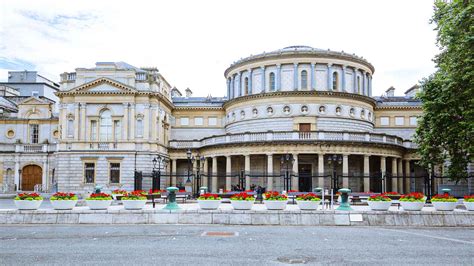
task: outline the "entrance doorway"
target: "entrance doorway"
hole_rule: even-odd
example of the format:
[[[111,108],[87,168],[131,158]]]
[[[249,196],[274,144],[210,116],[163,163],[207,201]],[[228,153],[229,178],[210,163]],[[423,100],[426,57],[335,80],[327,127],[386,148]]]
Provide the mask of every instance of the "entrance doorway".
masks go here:
[[[299,179],[298,177],[299,183],[298,181],[299,186],[298,190],[301,192],[311,192],[312,188],[311,165],[312,164],[299,164],[298,169]]]
[[[24,167],[22,171],[21,190],[26,191],[34,191],[34,187],[38,184],[42,184],[42,168],[38,166],[34,165],[29,165]]]

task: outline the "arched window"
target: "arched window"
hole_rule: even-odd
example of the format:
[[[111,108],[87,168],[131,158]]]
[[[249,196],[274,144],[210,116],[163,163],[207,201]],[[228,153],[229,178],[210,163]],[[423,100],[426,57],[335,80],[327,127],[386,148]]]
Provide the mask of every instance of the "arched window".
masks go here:
[[[361,94],[361,83],[359,75],[357,78],[357,89],[359,94]]]
[[[275,91],[276,87],[275,79],[275,75],[272,71],[269,75],[269,79],[270,79],[269,81],[270,91]]]
[[[100,115],[100,133],[99,133],[101,142],[102,141],[112,141],[112,124],[111,111],[109,110],[104,110]]]
[[[332,88],[335,92],[336,91],[338,90],[338,74],[337,72],[333,72]]]
[[[248,95],[249,89],[249,79],[247,76],[244,80],[244,95]]]
[[[301,73],[301,88],[303,89],[307,89],[308,82],[307,81],[307,71],[305,70],[304,69]]]

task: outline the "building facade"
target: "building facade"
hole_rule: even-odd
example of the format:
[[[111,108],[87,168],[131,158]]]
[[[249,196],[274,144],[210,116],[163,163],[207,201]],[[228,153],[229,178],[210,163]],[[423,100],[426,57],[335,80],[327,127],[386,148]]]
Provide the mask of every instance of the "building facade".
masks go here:
[[[46,157],[54,159],[41,169],[48,168],[40,186],[47,189],[54,184],[61,191],[91,191],[97,185],[111,189],[120,188],[133,189],[136,172],[149,173],[155,170],[160,172],[160,188],[175,185],[189,189],[205,186],[215,193],[221,190],[249,189],[260,186],[270,190],[287,190],[310,191],[317,187],[349,187],[355,191],[422,191],[423,185],[413,176],[426,174],[417,164],[416,147],[412,141],[418,117],[422,112],[421,103],[413,97],[419,87],[411,87],[404,96],[394,96],[393,88],[388,89],[383,97],[372,97],[372,79],[375,69],[369,62],[359,56],[301,46],[293,46],[272,52],[247,57],[232,64],[225,72],[227,97],[193,97],[191,90],[187,89],[184,96],[169,84],[156,68],[137,68],[122,62],[98,62],[94,68],[79,68],[74,72],[61,74],[60,90],[54,94],[58,99],[58,113],[44,120],[51,124],[49,143],[56,143]],[[3,151],[3,181],[20,190],[24,165],[15,158],[24,154],[10,147],[20,145],[5,132],[2,142],[5,147]],[[32,123],[19,108],[15,113],[15,123],[25,125]],[[36,96],[17,105],[30,110],[27,103],[42,100]],[[9,120],[2,118],[0,125],[6,125]],[[18,128],[14,135],[23,133]]]

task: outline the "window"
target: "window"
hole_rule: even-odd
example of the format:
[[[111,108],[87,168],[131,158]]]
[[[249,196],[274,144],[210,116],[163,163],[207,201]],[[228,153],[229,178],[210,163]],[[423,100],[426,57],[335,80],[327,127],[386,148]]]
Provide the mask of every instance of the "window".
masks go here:
[[[180,120],[181,125],[184,126],[188,126],[189,124],[189,118],[187,117],[181,117]]]
[[[97,121],[93,120],[92,122],[91,120],[91,130],[90,137],[91,135],[91,140],[97,140]]]
[[[110,163],[110,175],[109,173],[110,179],[110,183],[114,183],[115,184],[120,183],[120,163]]]
[[[399,126],[403,126],[404,124],[404,117],[395,117],[395,125]]]
[[[357,78],[357,89],[359,94],[361,94],[361,83],[359,75]]]
[[[144,133],[143,124],[143,120],[142,118],[138,118],[136,122],[136,129],[137,137],[143,137],[143,131]]]
[[[338,88],[338,74],[337,72],[333,72],[332,88],[335,92]]]
[[[311,130],[311,124],[309,123],[299,123],[299,131],[302,132],[310,132]]]
[[[68,118],[67,123],[67,134],[68,138],[73,138],[74,136],[74,120],[72,118]]]
[[[120,140],[121,138],[121,121],[119,120],[114,120],[114,133],[115,141]]]
[[[380,117],[380,125],[384,126],[388,126],[389,124],[389,117]]]
[[[202,126],[203,124],[203,117],[195,117],[194,120],[194,125],[198,126]]]
[[[272,71],[269,76],[270,76],[269,84],[270,88],[270,91],[275,91],[276,87],[275,79],[275,75]]]
[[[307,81],[307,71],[305,70],[304,69],[301,73],[301,88],[303,89],[307,89],[308,82]]]
[[[85,177],[84,182],[87,183],[94,183],[95,181],[95,163],[85,163],[85,170],[84,168]]]
[[[215,117],[209,117],[208,120],[208,125],[211,126],[216,126],[217,124],[217,118]]]
[[[38,97],[39,96],[39,92],[37,91],[32,91],[32,96],[34,97]]]
[[[244,81],[244,95],[248,95],[249,91],[249,79],[247,76]]]
[[[103,141],[111,141],[112,139],[112,124],[111,111],[109,110],[104,110],[100,115],[100,140]]]
[[[39,143],[39,125],[37,124],[33,124],[31,125],[30,126],[30,142],[33,143]]]
[[[413,116],[409,118],[409,122],[411,126],[417,126],[418,122],[418,117],[413,117]]]
[[[319,108],[319,112],[322,114],[324,114],[326,109],[325,106],[320,106]]]
[[[342,110],[341,107],[336,107],[336,115],[341,115]]]

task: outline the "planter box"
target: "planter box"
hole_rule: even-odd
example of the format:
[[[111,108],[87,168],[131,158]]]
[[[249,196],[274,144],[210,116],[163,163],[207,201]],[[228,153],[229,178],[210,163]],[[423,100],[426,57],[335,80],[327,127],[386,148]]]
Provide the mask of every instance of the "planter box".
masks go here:
[[[425,202],[408,202],[400,201],[400,203],[403,209],[407,211],[420,211],[424,206]]]
[[[14,200],[16,207],[20,210],[34,210],[38,209],[43,201],[44,200]]]
[[[121,200],[125,209],[128,210],[138,210],[143,209],[143,208],[146,204],[147,200]]]
[[[474,202],[464,202],[464,204],[467,210],[470,211],[474,211]]]
[[[51,200],[51,204],[54,209],[57,210],[72,210],[75,206],[77,202],[77,200]]]
[[[456,207],[458,202],[457,201],[455,202],[432,202],[433,205],[436,211],[453,211]]]
[[[221,200],[197,200],[198,204],[200,208],[200,209],[207,210],[214,210],[218,209],[218,208],[220,204]]]
[[[264,200],[264,203],[267,209],[270,210],[284,210],[286,208],[287,204],[287,200],[280,201]]]
[[[368,204],[371,209],[371,210],[378,211],[387,211],[391,205],[392,203],[392,201],[367,201]]]
[[[250,201],[242,200],[230,200],[231,202],[232,207],[236,210],[248,210],[252,209],[253,203],[254,205],[254,200]]]
[[[321,201],[304,201],[296,200],[298,206],[300,210],[317,210],[319,205],[320,205]]]
[[[113,200],[86,200],[87,205],[88,205],[91,210],[104,210],[108,208],[111,204]]]

